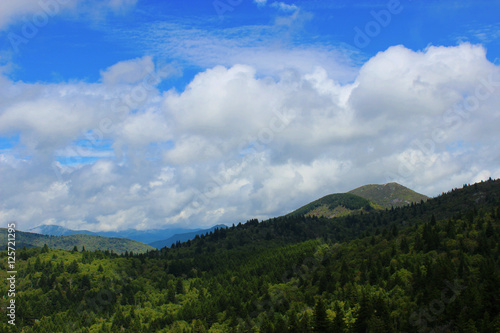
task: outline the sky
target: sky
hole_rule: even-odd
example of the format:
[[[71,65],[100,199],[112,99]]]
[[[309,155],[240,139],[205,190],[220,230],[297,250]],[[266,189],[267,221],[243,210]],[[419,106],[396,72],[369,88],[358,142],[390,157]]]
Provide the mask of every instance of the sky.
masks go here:
[[[344,192],[363,185],[396,182],[431,197],[466,184],[500,176],[500,1],[367,0],[353,1],[196,0],[184,1],[122,0],[87,1],[79,0],[20,0],[0,2],[0,225],[15,220],[20,231],[44,224],[55,224],[68,228],[98,231],[163,228],[178,226],[194,228],[280,216],[326,194]]]

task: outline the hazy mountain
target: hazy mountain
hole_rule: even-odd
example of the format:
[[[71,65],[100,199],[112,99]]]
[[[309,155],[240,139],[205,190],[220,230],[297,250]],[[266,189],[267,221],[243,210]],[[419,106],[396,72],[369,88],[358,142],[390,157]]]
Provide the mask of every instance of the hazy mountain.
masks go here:
[[[99,236],[82,234],[58,236],[45,235],[28,232],[16,231],[16,248],[20,248],[25,247],[29,248],[34,247],[42,247],[46,244],[51,248],[71,250],[76,246],[80,252],[84,245],[86,250],[91,251],[99,250],[104,251],[108,250],[117,253],[124,253],[125,251],[137,253],[143,253],[149,250],[154,250],[154,248],[146,244],[134,240],[121,238],[111,238]],[[7,245],[7,229],[0,227],[0,246],[3,250]]]
[[[217,225],[207,229],[202,229],[195,231],[188,232],[184,233],[176,234],[166,239],[150,243],[148,244],[158,249],[162,248],[166,246],[169,247],[174,244],[178,241],[183,242],[194,239],[198,235],[200,235],[212,232],[217,228],[227,228],[227,225]]]
[[[362,186],[348,192],[349,193],[357,195],[385,208],[398,207],[413,203],[419,203],[421,200],[426,201],[428,197],[405,187],[397,183],[393,182],[388,184],[378,185],[374,184]]]
[[[143,243],[148,244],[152,242],[171,237],[176,234],[196,231],[201,229],[175,228],[170,228],[168,229],[157,229],[143,230],[129,229],[121,231],[98,232],[99,235],[107,237],[116,237],[127,238],[142,242]]]
[[[130,239],[147,244],[153,242],[166,239],[178,234],[193,232],[196,232],[203,229],[198,228],[196,229],[179,228],[157,229],[143,230],[129,229],[121,231],[107,231],[93,232],[86,230],[74,230],[55,225],[41,225],[28,230],[30,232],[46,235],[59,236],[83,234],[107,237],[113,237]]]
[[[84,234],[93,235],[97,235],[96,233],[86,230],[73,230],[65,228],[60,226],[54,225],[39,225],[39,226],[29,229],[28,232],[41,234],[43,235],[62,236],[67,235]]]
[[[73,332],[94,329],[112,332],[123,330],[134,332],[184,331],[249,331],[274,332],[276,327],[287,327],[296,332],[409,332],[425,331],[474,332],[498,332],[500,321],[500,269],[498,265],[500,233],[500,180],[491,180],[450,191],[416,204],[390,209],[369,209],[364,213],[367,200],[351,194],[330,195],[317,200],[319,207],[331,204],[361,210],[357,213],[338,217],[334,222],[326,217],[298,214],[274,218],[260,222],[256,219],[214,231],[173,247],[125,256],[93,252],[70,252],[52,249],[18,249],[16,261],[16,303],[23,312],[16,325],[28,332]],[[0,257],[0,279],[7,279],[8,256]],[[424,311],[432,311],[439,300],[439,311],[433,311],[432,321],[416,321]],[[5,319],[0,324],[0,331],[9,331],[9,325]],[[51,237],[60,240],[69,237],[98,237],[86,235]]]

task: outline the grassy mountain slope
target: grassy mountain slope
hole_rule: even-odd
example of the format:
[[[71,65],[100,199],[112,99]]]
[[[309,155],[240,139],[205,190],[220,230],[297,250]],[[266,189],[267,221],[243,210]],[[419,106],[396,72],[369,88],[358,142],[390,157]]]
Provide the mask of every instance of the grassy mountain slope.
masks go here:
[[[392,182],[387,184],[379,185],[374,184],[362,186],[348,192],[349,193],[357,195],[366,199],[385,208],[398,207],[413,203],[417,203],[423,200],[428,200],[427,196],[420,194],[397,183]]]
[[[16,231],[16,248],[21,248],[25,246],[28,248],[33,247],[43,247],[45,243],[51,248],[55,248],[67,250],[72,250],[76,246],[80,251],[84,245],[86,250],[91,251],[100,250],[104,251],[108,250],[117,253],[123,253],[126,251],[132,251],[135,253],[143,253],[147,251],[154,250],[154,248],[150,246],[133,240],[120,238],[109,238],[105,237],[81,234],[77,235],[57,236],[52,236],[20,231]],[[0,246],[3,250],[7,244],[7,229],[3,228],[0,228]]]
[[[303,206],[287,215],[288,216],[296,215],[315,216],[319,216],[331,218],[334,217],[345,216],[353,212],[358,212],[364,209],[364,210],[368,211],[373,208],[369,201],[359,196],[348,193],[340,193],[336,194],[330,194]]]

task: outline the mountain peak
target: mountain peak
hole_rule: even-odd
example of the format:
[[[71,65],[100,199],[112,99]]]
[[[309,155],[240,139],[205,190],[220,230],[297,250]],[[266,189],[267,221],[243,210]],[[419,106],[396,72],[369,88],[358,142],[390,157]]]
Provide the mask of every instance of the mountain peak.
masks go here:
[[[395,182],[390,182],[382,185],[376,184],[371,184],[362,186],[348,192],[357,195],[366,199],[385,208],[390,208],[393,206],[397,207],[402,206],[423,200],[425,201],[429,198],[422,194],[416,192],[406,187]]]

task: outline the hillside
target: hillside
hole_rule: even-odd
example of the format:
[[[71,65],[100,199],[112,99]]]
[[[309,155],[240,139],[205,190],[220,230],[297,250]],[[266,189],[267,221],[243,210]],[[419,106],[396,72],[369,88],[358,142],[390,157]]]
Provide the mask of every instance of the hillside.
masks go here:
[[[34,248],[18,251],[16,287],[17,332],[207,332],[432,332],[500,332],[500,180],[491,180],[450,191],[422,203],[338,217],[334,220],[317,216],[291,215],[264,221],[253,220],[224,229],[215,229],[212,234],[197,236],[194,240],[142,254],[120,256],[98,252],[70,252],[59,250]],[[6,279],[7,256],[0,257],[0,279]],[[7,316],[0,316],[0,331],[8,331]],[[7,284],[0,286],[2,294],[7,293]]]
[[[392,182],[387,184],[379,185],[374,184],[362,186],[348,192],[349,193],[357,195],[366,199],[384,208],[399,207],[414,203],[418,203],[427,200],[427,196],[420,194],[397,183]]]
[[[143,230],[129,229],[117,231],[99,231],[93,232],[86,230],[74,230],[55,225],[40,225],[27,231],[30,232],[46,235],[58,236],[62,236],[80,234],[85,234],[106,237],[124,238],[138,241],[146,244],[168,238],[173,236],[173,235],[199,231],[204,231],[200,229],[191,229],[175,227],[160,229],[153,229]]]
[[[330,194],[303,206],[286,215],[288,216],[299,215],[325,217],[330,218],[349,215],[354,212],[360,212],[361,210],[370,211],[373,207],[368,200],[356,195],[348,193],[339,193],[337,194]]]
[[[84,245],[86,250],[91,251],[99,250],[104,251],[108,250],[117,253],[124,253],[125,251],[137,253],[143,253],[147,251],[154,250],[154,248],[150,246],[133,240],[120,238],[110,238],[84,234],[60,236],[55,236],[43,235],[35,233],[16,231],[16,248],[21,248],[25,246],[28,248],[35,247],[41,248],[46,244],[51,248],[71,250],[76,246],[80,251]],[[0,248],[5,248],[7,244],[7,229],[0,227]]]

